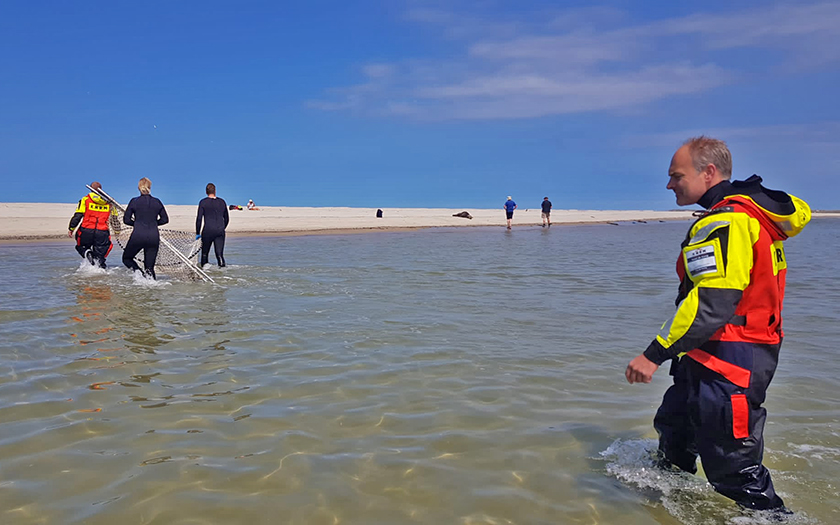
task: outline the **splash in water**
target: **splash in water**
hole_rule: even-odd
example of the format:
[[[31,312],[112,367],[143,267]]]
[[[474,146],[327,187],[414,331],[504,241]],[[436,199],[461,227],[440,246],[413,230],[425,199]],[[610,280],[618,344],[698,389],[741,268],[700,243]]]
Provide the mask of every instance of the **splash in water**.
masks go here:
[[[657,466],[658,448],[656,439],[619,440],[615,441],[599,455],[608,462],[606,468],[608,473],[627,485],[636,488],[651,505],[660,505],[681,522],[692,525],[725,523],[733,525],[810,524],[817,523],[803,514],[781,515],[768,511],[752,511],[741,508],[715,492],[713,488],[704,478],[676,470],[664,469]]]

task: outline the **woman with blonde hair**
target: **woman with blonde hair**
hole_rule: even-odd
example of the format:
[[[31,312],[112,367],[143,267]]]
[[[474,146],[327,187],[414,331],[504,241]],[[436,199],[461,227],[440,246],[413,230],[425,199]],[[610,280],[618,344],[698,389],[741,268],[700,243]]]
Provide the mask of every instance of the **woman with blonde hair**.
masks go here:
[[[159,248],[160,239],[158,227],[167,224],[169,219],[165,209],[161,201],[150,194],[151,182],[148,178],[142,177],[137,185],[141,196],[132,198],[125,211],[123,220],[125,224],[134,227],[123,253],[122,260],[125,266],[138,272],[140,268],[134,259],[140,250],[144,250],[144,275],[156,279],[154,268]]]

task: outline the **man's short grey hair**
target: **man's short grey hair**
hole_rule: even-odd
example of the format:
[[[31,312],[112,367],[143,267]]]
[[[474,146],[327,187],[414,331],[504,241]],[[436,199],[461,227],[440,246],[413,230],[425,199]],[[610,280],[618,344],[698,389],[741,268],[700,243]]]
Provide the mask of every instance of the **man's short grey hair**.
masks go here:
[[[724,141],[704,136],[700,136],[686,140],[683,145],[688,147],[693,163],[695,169],[699,172],[703,171],[709,164],[714,165],[720,173],[723,179],[730,180],[732,173],[732,161],[731,152]]]

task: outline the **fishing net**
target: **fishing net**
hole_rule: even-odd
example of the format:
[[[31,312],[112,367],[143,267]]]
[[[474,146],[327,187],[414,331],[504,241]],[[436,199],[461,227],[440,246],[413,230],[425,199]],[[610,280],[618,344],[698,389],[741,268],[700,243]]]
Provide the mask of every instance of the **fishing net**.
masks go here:
[[[184,280],[203,280],[213,282],[198,266],[198,255],[202,244],[191,232],[159,228],[160,245],[154,271],[159,274],[163,274],[175,279]],[[109,225],[112,239],[124,250],[133,230],[132,226],[124,224],[124,207],[100,189],[96,191],[112,204],[113,211],[109,219]],[[142,260],[139,255],[136,259],[139,265],[143,267]]]

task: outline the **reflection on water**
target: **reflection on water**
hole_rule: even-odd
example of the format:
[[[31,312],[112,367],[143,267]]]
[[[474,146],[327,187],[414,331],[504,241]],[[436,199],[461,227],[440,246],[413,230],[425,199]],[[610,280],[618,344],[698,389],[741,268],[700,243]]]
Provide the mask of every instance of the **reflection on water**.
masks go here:
[[[648,386],[624,384],[623,367],[644,347],[671,311],[676,285],[671,257],[686,230],[686,222],[540,228],[442,230],[345,236],[231,239],[228,245],[230,267],[209,269],[218,285],[142,280],[117,267],[103,271],[80,266],[74,250],[66,245],[2,246],[0,254],[4,293],[0,313],[0,523],[465,523],[762,523],[766,517],[745,514],[711,490],[702,478],[661,473],[650,468],[648,451],[656,446],[650,420],[669,379],[662,371]],[[785,346],[777,377],[769,392],[766,461],[784,498],[798,513],[792,523],[834,523],[838,512],[836,479],[840,479],[840,396],[837,392],[838,284],[833,280],[839,221],[816,220],[802,237],[788,241],[789,277]],[[20,260],[39,262],[21,269]]]

